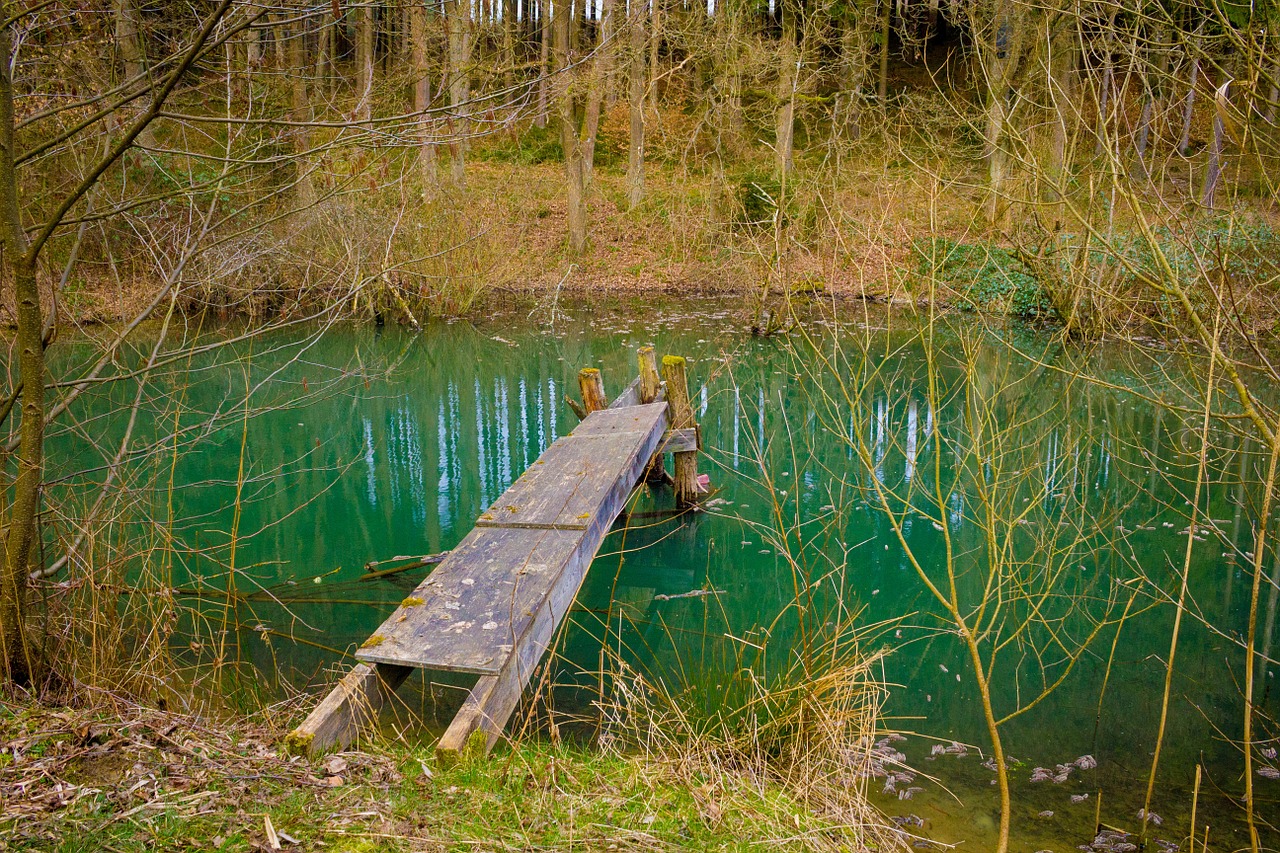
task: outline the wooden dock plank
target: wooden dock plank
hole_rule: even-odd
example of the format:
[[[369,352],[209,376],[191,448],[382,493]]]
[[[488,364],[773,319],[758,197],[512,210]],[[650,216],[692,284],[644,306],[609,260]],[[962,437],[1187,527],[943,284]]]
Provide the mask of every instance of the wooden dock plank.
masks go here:
[[[485,514],[477,526],[427,579],[411,594],[356,654],[363,661],[498,676],[547,604],[555,625],[563,613],[552,600],[567,591],[566,610],[591,560],[664,435],[666,422],[665,404],[655,404],[619,418],[621,410],[593,412],[578,429],[588,428],[585,435],[574,434],[557,441]]]
[[[636,485],[622,476],[638,445],[656,431],[661,435],[666,425],[666,404],[652,404],[624,409],[599,411],[591,414],[570,435],[556,441],[477,521],[477,526],[573,529],[585,529],[620,490],[624,496]]]
[[[635,405],[622,408],[610,408],[593,413],[572,431],[571,436],[605,435],[620,433],[646,433],[651,429],[654,418],[666,416],[666,403],[653,403],[644,405]]]
[[[535,669],[551,644],[557,628],[572,604],[580,587],[597,546],[582,549],[577,560],[567,568],[534,615],[529,631],[496,675],[481,677],[437,745],[437,754],[462,753],[473,733],[479,731],[484,733],[483,751],[487,752],[497,740],[516,706]]]
[[[288,745],[297,751],[315,755],[334,749],[344,749],[358,737],[361,731],[372,727],[380,710],[412,671],[411,667],[380,664],[372,665],[362,663],[354,667],[316,707],[301,725],[288,736]]]
[[[477,528],[465,537],[445,561],[412,592],[356,654],[359,660],[478,674],[496,674],[527,627],[537,606],[577,551],[582,538],[582,531]]]

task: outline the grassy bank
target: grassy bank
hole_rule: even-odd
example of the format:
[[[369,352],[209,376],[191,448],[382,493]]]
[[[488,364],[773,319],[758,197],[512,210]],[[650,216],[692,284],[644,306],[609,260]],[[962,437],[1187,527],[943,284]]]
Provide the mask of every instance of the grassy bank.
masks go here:
[[[640,755],[534,740],[503,748],[492,758],[449,768],[437,764],[428,745],[390,741],[313,761],[285,754],[279,745],[283,731],[256,718],[203,719],[132,707],[93,711],[58,708],[5,707],[0,714],[0,737],[7,749],[0,763],[1,839],[7,849],[54,851],[252,851],[277,849],[354,851],[487,850],[648,850],[865,849],[866,829],[815,813],[779,786],[725,769],[714,773],[677,758]]]

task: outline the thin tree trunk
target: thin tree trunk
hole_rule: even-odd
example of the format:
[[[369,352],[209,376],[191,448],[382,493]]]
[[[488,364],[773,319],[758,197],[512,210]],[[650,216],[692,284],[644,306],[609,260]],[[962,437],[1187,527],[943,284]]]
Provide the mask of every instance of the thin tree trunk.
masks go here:
[[[537,109],[535,119],[535,125],[539,128],[546,128],[548,112],[549,64],[550,45],[552,40],[551,27],[552,22],[550,4],[550,0],[539,0],[538,5],[540,20],[539,73],[537,93]]]
[[[740,21],[742,15],[741,0],[722,0],[717,3],[714,18],[715,34],[715,83],[718,132],[724,148],[734,155],[742,151],[744,137],[744,122],[742,102],[742,73]]]
[[[796,92],[798,85],[800,60],[797,42],[798,30],[796,15],[797,5],[784,3],[780,10],[783,16],[781,39],[778,48],[781,67],[779,73],[777,99],[775,151],[775,170],[779,176],[792,172],[794,166],[794,121]]]
[[[1222,155],[1225,135],[1224,119],[1221,110],[1215,109],[1212,138],[1209,150],[1201,199],[1202,205],[1209,208],[1214,207],[1216,191],[1220,180]],[[1229,90],[1230,82],[1229,80],[1220,88],[1223,98]]]
[[[1057,39],[1048,36],[1052,53],[1049,63],[1051,99],[1054,115],[1048,172],[1050,181],[1047,195],[1050,201],[1059,201],[1062,196],[1061,190],[1067,171],[1067,146],[1074,122],[1069,118],[1075,114],[1076,94],[1075,79],[1078,59],[1076,49],[1078,31],[1073,28],[1063,28],[1063,34]]]
[[[1107,138],[1108,128],[1110,124],[1110,109],[1115,83],[1115,78],[1112,40],[1115,28],[1115,12],[1108,19],[1103,38],[1103,68],[1098,118],[1097,122],[1095,155],[1100,155],[1110,148]]]
[[[460,0],[445,0],[445,22],[447,30],[449,57],[450,104],[452,125],[450,146],[452,183],[457,187],[464,187],[466,181],[465,158],[469,125],[468,117],[469,81],[468,65],[471,51],[471,26],[469,8]]]
[[[587,217],[582,159],[582,149],[579,144],[578,113],[571,87],[562,83],[559,88],[558,107],[566,175],[568,208],[567,223],[570,251],[576,254],[584,251],[587,241]],[[570,28],[572,12],[568,3],[563,1],[556,5],[553,18],[555,66],[557,74],[567,74],[570,63]]]
[[[422,182],[423,197],[433,195],[438,179],[438,171],[436,150],[432,137],[432,122],[426,112],[430,106],[430,79],[427,59],[428,51],[428,13],[425,5],[415,2],[410,9],[410,23],[411,59],[413,70],[413,107],[420,136],[418,156],[418,169]]]
[[[1134,147],[1135,167],[1138,178],[1145,181],[1150,180],[1150,168],[1148,164],[1148,151],[1153,123],[1162,103],[1164,86],[1168,68],[1168,53],[1165,47],[1167,36],[1163,27],[1156,27],[1158,59],[1153,69],[1149,59],[1143,71],[1143,81],[1144,99],[1138,131]]]
[[[3,559],[0,563],[0,655],[8,682],[20,684],[28,682],[34,664],[26,630],[27,580],[36,535],[39,497],[43,471],[45,356],[42,336],[43,314],[37,281],[35,258],[31,257],[20,211],[17,176],[14,161],[14,94],[11,63],[12,45],[10,28],[0,28],[0,75],[0,214],[3,244],[3,261],[11,280],[17,324],[18,365],[22,382],[20,437],[16,474],[6,521]]]
[[[840,88],[837,92],[833,124],[833,136],[853,140],[859,138],[863,90],[868,74],[870,38],[871,34],[868,30],[868,22],[874,27],[874,19],[859,8],[855,7],[840,19]]]
[[[307,124],[313,120],[307,87],[308,65],[306,46],[306,18],[303,7],[297,6],[291,9],[296,19],[292,26],[294,31],[286,33],[282,29],[277,31],[288,39],[289,66],[291,70],[291,106],[292,118],[298,125],[293,129],[294,135],[297,201],[300,207],[308,208],[315,204],[316,194],[308,161],[311,145],[310,131]]]
[[[583,160],[585,181],[584,189],[589,191],[593,179],[594,155],[605,93],[613,64],[614,47],[611,36],[614,0],[601,0],[597,25],[598,40],[589,72],[584,128],[581,140],[584,150]]]
[[[356,114],[360,121],[370,121],[372,117],[375,39],[375,13],[371,0],[366,0],[359,8],[357,16],[356,51],[358,100]]]
[[[891,32],[892,12],[893,0],[881,0],[883,7],[880,31],[880,54],[879,73],[877,91],[878,100],[883,109],[887,101],[887,84],[889,61],[889,41]]]
[[[641,0],[631,0],[628,83],[628,101],[630,130],[627,181],[629,210],[633,210],[642,202],[644,195],[644,104],[646,35],[644,26],[646,10]]]
[[[1187,92],[1183,106],[1182,128],[1178,145],[1178,152],[1185,156],[1190,146],[1190,139],[1194,110],[1194,105],[1201,67],[1201,49],[1203,25],[1203,20],[1197,27],[1192,42],[1190,67]]]
[[[662,36],[662,22],[661,9],[663,0],[650,0],[652,7],[651,13],[652,21],[649,40],[649,80],[648,87],[650,112],[655,116],[659,116],[658,93],[658,81],[660,48]]]
[[[317,83],[317,89],[322,96],[327,92],[328,84],[328,79],[332,72],[334,62],[331,50],[332,45],[328,35],[334,24],[324,22],[324,18],[322,13],[317,34],[316,62],[314,68],[314,72]]]
[[[145,51],[138,25],[137,13],[132,0],[114,0],[115,22],[115,36],[120,57],[123,63],[125,79],[133,81],[135,86],[145,85],[146,63]],[[144,148],[154,147],[155,143],[152,127],[147,126],[138,139],[138,145]]]

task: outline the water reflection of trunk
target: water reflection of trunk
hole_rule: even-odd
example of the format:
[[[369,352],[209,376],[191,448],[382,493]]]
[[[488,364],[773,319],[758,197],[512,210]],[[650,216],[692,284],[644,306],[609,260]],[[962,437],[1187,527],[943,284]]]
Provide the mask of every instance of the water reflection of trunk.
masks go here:
[[[1273,563],[1264,628],[1262,634],[1262,644],[1259,662],[1259,678],[1263,686],[1263,695],[1258,703],[1261,707],[1266,704],[1271,686],[1270,676],[1274,673],[1276,662],[1272,660],[1271,653],[1276,622],[1278,599],[1280,599],[1280,549],[1276,549]]]
[[[1247,436],[1242,438],[1237,451],[1238,458],[1237,477],[1234,493],[1235,510],[1233,516],[1232,529],[1225,562],[1226,572],[1223,613],[1225,619],[1230,617],[1234,580],[1237,573],[1238,553],[1241,537],[1244,508],[1247,500],[1246,483],[1247,469],[1250,458],[1250,441]]]

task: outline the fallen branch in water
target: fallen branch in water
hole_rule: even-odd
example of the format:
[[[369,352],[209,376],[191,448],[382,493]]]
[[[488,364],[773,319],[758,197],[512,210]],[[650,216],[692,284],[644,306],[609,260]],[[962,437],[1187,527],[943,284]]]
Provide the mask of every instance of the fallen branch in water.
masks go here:
[[[699,589],[679,594],[659,594],[654,596],[654,600],[663,601],[707,596],[725,594],[726,590],[712,589]]]
[[[399,556],[380,561],[371,561],[364,566],[366,574],[359,579],[363,581],[368,581],[435,564],[442,562],[450,552],[447,551],[421,557]],[[405,564],[377,571],[376,566],[406,560],[412,561]]]

